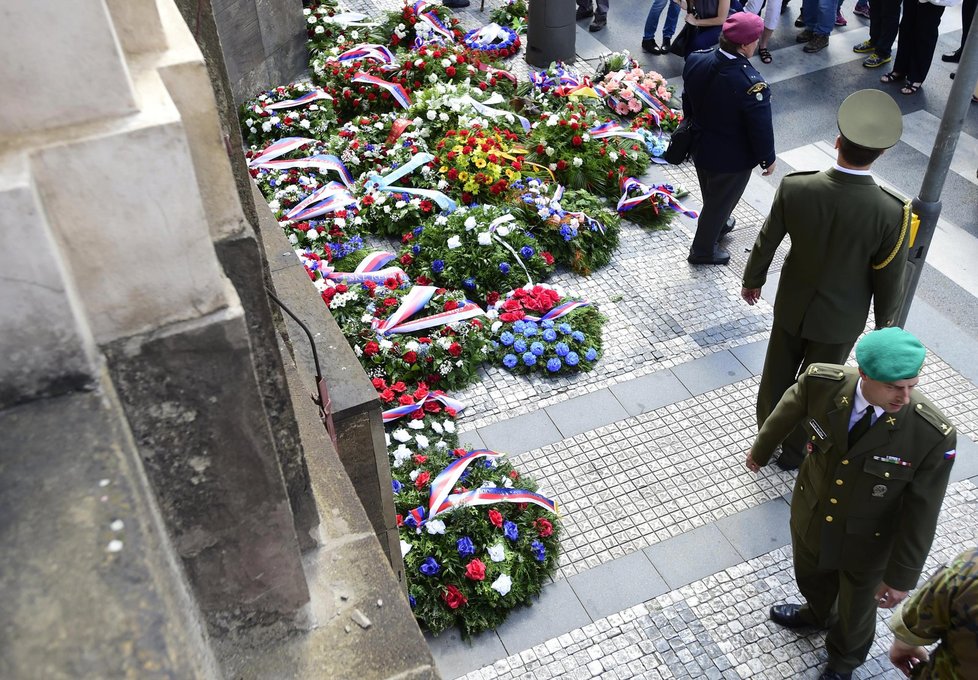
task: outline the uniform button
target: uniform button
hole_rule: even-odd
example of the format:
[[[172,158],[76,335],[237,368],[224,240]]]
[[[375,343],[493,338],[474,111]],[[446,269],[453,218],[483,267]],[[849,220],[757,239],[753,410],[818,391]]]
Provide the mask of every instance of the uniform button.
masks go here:
[[[833,517],[830,515],[829,515],[825,517],[826,521],[827,522],[831,522],[833,521]]]
[[[849,464],[849,460],[848,459],[844,459],[842,462],[842,465],[847,465]]]
[[[802,491],[804,491],[804,489],[805,489],[803,485],[799,485],[799,489]]]
[[[835,482],[836,485],[841,486],[844,484],[843,480],[839,479],[836,479]]]
[[[836,498],[830,498],[830,503],[833,504],[837,504],[838,502]]]
[[[881,535],[880,532],[876,532],[874,535],[875,537],[879,537]]]
[[[814,441],[816,440],[816,436],[813,435],[811,438],[813,442]]]
[[[884,477],[888,478],[890,477],[890,473],[889,472],[885,472],[884,475]]]

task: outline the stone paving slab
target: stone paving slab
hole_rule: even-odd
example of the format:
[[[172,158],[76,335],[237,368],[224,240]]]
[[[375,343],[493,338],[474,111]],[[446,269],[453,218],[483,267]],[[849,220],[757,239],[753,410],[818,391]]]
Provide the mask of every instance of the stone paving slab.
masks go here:
[[[567,580],[561,580],[546,587],[546,596],[541,598],[532,606],[513,611],[503,626],[499,627],[496,632],[506,649],[511,653],[528,649],[557,635],[585,625],[591,620],[581,602]]]
[[[667,592],[670,588],[644,552],[637,552],[603,564],[584,573],[571,576],[568,580],[592,620],[599,619],[640,603],[651,597]]]
[[[718,529],[738,552],[743,559],[751,559],[788,544],[791,540],[789,527],[790,505],[778,499],[748,509],[735,516],[722,518],[714,524]]]
[[[714,523],[705,525],[648,547],[644,551],[658,571],[673,589],[681,587],[742,561],[742,557]]]
[[[501,680],[560,677],[601,678],[798,678],[815,680],[825,662],[824,632],[801,635],[774,625],[766,617],[771,605],[786,601],[801,601],[792,574],[790,548],[781,548],[706,576],[684,586],[535,645],[527,650],[465,674],[465,680]],[[926,574],[977,540],[973,517],[978,491],[970,479],[950,485],[931,554],[924,569]],[[853,675],[859,680],[894,679],[902,677],[885,658],[891,637],[885,625],[891,611],[879,610],[877,634],[868,662]]]
[[[608,425],[628,417],[628,412],[609,389],[604,389],[549,406],[545,410],[560,432],[566,438]]]
[[[610,390],[630,415],[639,415],[656,409],[674,402],[684,400],[692,396],[690,392],[676,376],[674,372],[667,370],[663,370],[611,386]]]

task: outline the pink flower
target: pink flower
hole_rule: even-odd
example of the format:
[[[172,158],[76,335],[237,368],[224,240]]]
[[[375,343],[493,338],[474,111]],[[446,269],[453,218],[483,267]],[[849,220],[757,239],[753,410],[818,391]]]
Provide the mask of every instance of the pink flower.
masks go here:
[[[636,99],[630,99],[628,105],[628,107],[631,112],[638,112],[642,109],[642,105],[640,101]]]

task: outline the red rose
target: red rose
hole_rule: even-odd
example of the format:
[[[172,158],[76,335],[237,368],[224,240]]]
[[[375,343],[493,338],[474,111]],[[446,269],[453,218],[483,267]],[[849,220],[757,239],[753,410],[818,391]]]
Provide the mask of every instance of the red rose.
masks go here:
[[[553,531],[553,527],[550,521],[543,518],[539,518],[534,523],[540,537],[546,538],[552,535]]]
[[[392,297],[389,297],[384,299],[383,304],[387,307],[391,307],[396,305],[397,303],[397,299]]]
[[[413,262],[413,258],[410,253],[406,253],[401,256],[400,260],[399,260],[401,264],[405,265],[409,265]]]
[[[428,484],[430,477],[430,472],[424,471],[419,474],[415,481],[415,485],[418,490],[422,489]]]
[[[447,300],[444,305],[444,311],[451,311],[457,309],[459,306],[457,302],[453,300]]]
[[[382,401],[386,403],[390,403],[394,400],[396,395],[391,389],[386,389],[381,392],[379,396]]]
[[[414,462],[418,464],[422,464],[427,461],[427,456],[421,455],[422,454],[417,454],[413,456],[413,458]]]
[[[423,275],[419,275],[416,280],[417,284],[420,285],[430,285],[431,282],[432,281]]]
[[[488,513],[489,520],[495,527],[500,528],[502,527],[503,519],[501,514],[495,509],[491,509]]]
[[[457,410],[451,407],[445,407],[445,412],[450,416],[454,418],[457,414]]]
[[[424,412],[434,413],[438,413],[442,410],[440,404],[436,401],[426,401],[423,407]]]
[[[458,358],[462,352],[462,346],[458,342],[454,342],[449,346],[448,351],[451,356]]]
[[[380,349],[378,343],[374,341],[369,341],[364,347],[363,352],[365,356],[371,357],[377,354]]]
[[[454,66],[450,66],[448,67],[447,67],[445,72],[448,77],[453,77],[455,76],[457,72],[455,67]]]
[[[397,514],[396,517],[396,525],[399,527],[403,525],[403,517],[401,514]]]
[[[398,381],[390,386],[390,389],[397,393],[402,393],[406,391],[407,387],[403,381]]]
[[[477,559],[472,559],[466,566],[465,576],[471,580],[477,581],[481,581],[485,579],[485,574],[486,568],[484,563]]]
[[[497,301],[498,302],[500,295],[498,292],[494,291],[487,294],[487,303],[491,306],[495,305]]]
[[[554,264],[554,257],[547,251],[541,251],[539,254],[544,260],[548,266]]]
[[[572,144],[575,146],[581,146],[583,142],[582,137],[578,135],[574,135],[572,139]]]
[[[411,364],[416,363],[417,359],[417,353],[413,351],[409,351],[404,354],[402,358],[406,363]]]
[[[519,472],[515,470],[511,470],[509,474],[509,477],[514,480],[517,480],[519,477]]]
[[[402,394],[398,399],[399,403],[402,405],[410,405],[414,404],[414,400],[411,396],[406,394]]]
[[[386,381],[382,378],[375,378],[371,380],[373,385],[377,390],[385,390],[387,387]]]
[[[450,609],[455,609],[466,604],[467,603],[467,599],[455,585],[448,585],[446,590],[442,595],[442,599]]]
[[[419,410],[414,411],[412,415],[411,414],[411,419],[416,420],[420,420],[424,419],[425,415],[424,411],[421,409],[417,409]]]
[[[461,457],[465,455],[467,453],[466,449],[462,448],[458,448],[453,450],[453,455],[457,457]]]
[[[557,169],[562,171],[566,169],[568,164],[562,159],[560,159],[557,163]]]

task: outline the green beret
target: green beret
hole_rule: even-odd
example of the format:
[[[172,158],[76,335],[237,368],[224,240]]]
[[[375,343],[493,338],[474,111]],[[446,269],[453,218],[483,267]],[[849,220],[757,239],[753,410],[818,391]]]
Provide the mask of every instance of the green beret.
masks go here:
[[[841,134],[852,143],[863,148],[877,150],[887,149],[895,145],[900,139],[903,127],[902,114],[897,104],[890,95],[875,89],[859,90],[848,96],[841,105],[838,111],[837,122]]]
[[[890,327],[868,333],[856,344],[856,359],[861,370],[871,379],[882,382],[892,382],[912,378],[917,376],[923,364],[926,350],[919,340],[909,332],[897,327]]]

